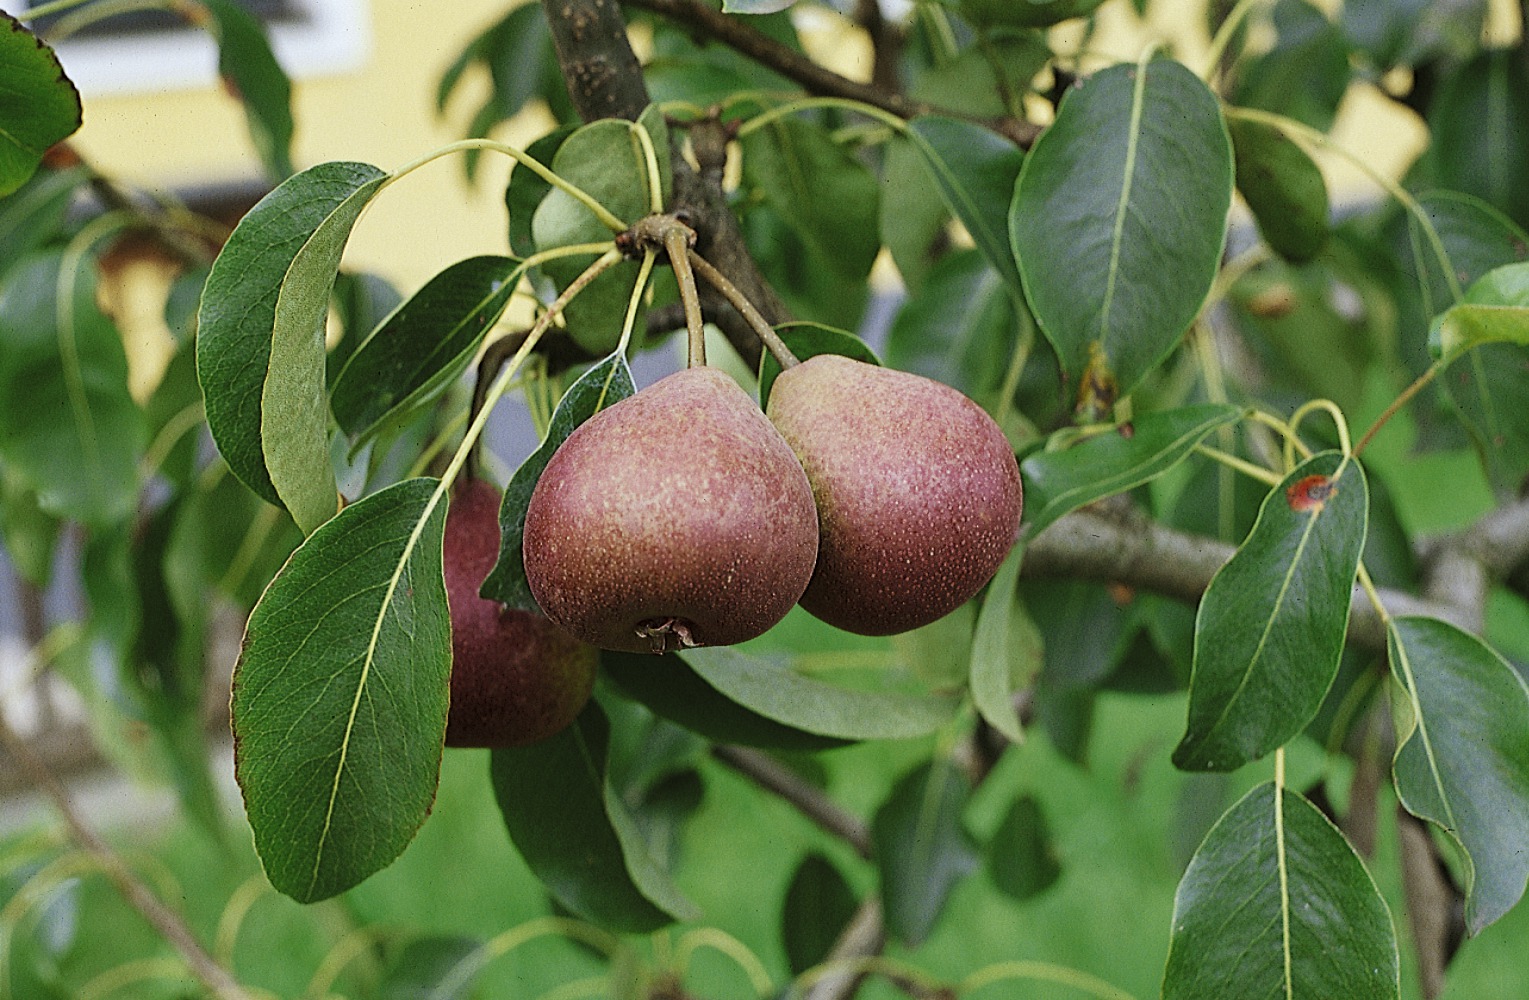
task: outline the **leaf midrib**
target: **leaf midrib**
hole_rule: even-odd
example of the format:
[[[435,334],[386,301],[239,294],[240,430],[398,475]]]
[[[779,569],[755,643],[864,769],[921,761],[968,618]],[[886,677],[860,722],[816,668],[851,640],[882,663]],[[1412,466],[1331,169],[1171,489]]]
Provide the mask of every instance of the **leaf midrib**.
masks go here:
[[[1116,280],[1119,272],[1126,216],[1134,183],[1134,176],[1143,110],[1148,62],[1153,51],[1150,47],[1139,58],[1133,86],[1132,103],[1122,181],[1122,189],[1113,226],[1111,249],[1104,296],[1101,305],[1098,343],[1102,346],[1109,329],[1110,315],[1112,311]]]

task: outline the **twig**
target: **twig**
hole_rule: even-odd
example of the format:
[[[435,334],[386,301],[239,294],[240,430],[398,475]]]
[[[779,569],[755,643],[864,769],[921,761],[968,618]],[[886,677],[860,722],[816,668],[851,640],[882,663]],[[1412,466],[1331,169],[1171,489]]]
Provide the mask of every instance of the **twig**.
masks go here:
[[[721,42],[803,87],[808,93],[819,96],[839,97],[873,106],[905,119],[927,114],[940,114],[980,123],[1003,135],[1022,148],[1029,148],[1041,130],[1039,125],[1013,118],[975,118],[957,111],[917,101],[875,85],[852,80],[813,62],[810,58],[783,45],[749,25],[742,19],[730,17],[698,0],[626,0],[630,5],[652,11]]]
[[[712,750],[713,757],[787,801],[806,817],[825,831],[845,841],[863,858],[871,858],[872,844],[869,828],[860,818],[846,811],[817,787],[760,751],[729,745],[716,745]]]
[[[1452,938],[1457,936],[1451,927],[1458,891],[1448,880],[1436,854],[1435,846],[1423,822],[1398,805],[1396,812],[1399,836],[1403,884],[1423,995],[1428,1000],[1441,995],[1445,984],[1445,970],[1452,955]]]
[[[879,900],[873,896],[862,903],[843,930],[825,959],[825,963],[844,962],[880,954],[886,943],[884,920]],[[815,984],[802,1000],[845,1000],[854,996],[865,978],[864,972],[847,972],[826,976]]]
[[[160,900],[153,892],[85,822],[74,808],[67,791],[27,743],[0,716],[0,743],[28,774],[32,782],[52,800],[77,844],[91,857],[131,906],[181,955],[192,975],[220,1000],[249,1000],[249,996],[240,984],[202,946],[184,920]]]

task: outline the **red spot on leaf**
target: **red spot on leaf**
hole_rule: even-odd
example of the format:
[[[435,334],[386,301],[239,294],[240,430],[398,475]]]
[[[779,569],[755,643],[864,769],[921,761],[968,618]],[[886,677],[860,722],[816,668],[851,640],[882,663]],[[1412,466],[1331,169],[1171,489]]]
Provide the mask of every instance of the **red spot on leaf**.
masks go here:
[[[1291,509],[1297,512],[1316,512],[1321,510],[1327,499],[1336,492],[1336,483],[1331,477],[1320,475],[1311,475],[1301,479],[1289,487],[1286,492],[1286,499]]]

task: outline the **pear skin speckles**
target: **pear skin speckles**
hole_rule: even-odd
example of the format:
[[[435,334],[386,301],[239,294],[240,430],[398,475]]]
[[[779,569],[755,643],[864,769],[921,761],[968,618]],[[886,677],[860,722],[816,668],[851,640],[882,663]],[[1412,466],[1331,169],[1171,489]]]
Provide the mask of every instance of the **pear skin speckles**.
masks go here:
[[[779,375],[772,391],[767,412],[806,470],[819,511],[820,541],[816,571],[800,603],[810,613],[839,628],[865,635],[895,634],[935,621],[973,597],[996,571],[1017,538],[1022,510],[1022,488],[1015,454],[997,425],[983,410],[957,390],[927,378],[834,355],[818,355]]]

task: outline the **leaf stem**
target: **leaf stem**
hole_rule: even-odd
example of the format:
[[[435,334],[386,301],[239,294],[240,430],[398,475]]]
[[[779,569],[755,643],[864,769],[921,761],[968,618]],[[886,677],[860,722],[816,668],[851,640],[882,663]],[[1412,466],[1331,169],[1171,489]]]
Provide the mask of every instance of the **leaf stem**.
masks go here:
[[[1292,430],[1292,438],[1306,415],[1316,410],[1325,410],[1332,418],[1336,427],[1342,453],[1347,457],[1353,457],[1352,444],[1346,419],[1340,407],[1330,400],[1323,399],[1310,400],[1298,407],[1289,420],[1289,424]],[[1287,464],[1291,457],[1287,450]]]
[[[907,123],[895,114],[869,104],[844,98],[832,97],[809,97],[789,101],[766,110],[742,123],[735,136],[739,139],[781,118],[816,108],[832,108],[854,112],[881,122],[900,134],[908,132]]]
[[[681,936],[675,948],[673,959],[674,966],[682,976],[687,971],[694,954],[699,948],[708,947],[730,958],[747,976],[757,995],[762,998],[770,995],[773,987],[772,979],[758,956],[743,942],[719,928],[711,927],[701,927],[690,931]]]
[[[693,250],[689,250],[687,254],[688,260],[693,269],[725,298],[746,321],[785,371],[799,364],[799,360],[755,307],[728,278]]]
[[[642,149],[648,184],[649,200],[649,212],[656,214],[664,212],[662,178],[652,138],[645,127],[636,122],[630,122],[629,129],[635,134]]]
[[[1271,487],[1279,484],[1282,480],[1281,476],[1232,454],[1202,443],[1195,446],[1195,451],[1210,458],[1224,466],[1235,470]]]
[[[1399,394],[1366,431],[1354,448],[1353,456],[1357,458],[1369,444],[1371,440],[1384,425],[1438,375],[1446,363],[1445,359],[1439,359],[1430,365],[1428,369]]]
[[[1357,572],[1357,578],[1360,585],[1381,622],[1383,629],[1389,630],[1391,622],[1391,617],[1384,604],[1378,589],[1367,569],[1361,560]]]
[[[999,396],[992,413],[994,420],[1001,428],[1013,409],[1013,398],[1034,345],[1035,335],[1035,324],[1027,309],[1016,307],[1017,318],[1020,328],[1007,370],[999,390]]]
[[[638,277],[629,300],[616,350],[615,352],[623,355],[627,353],[634,328],[637,312],[648,283],[656,258],[656,252],[650,248],[645,251],[643,260],[640,264]]]
[[[489,139],[464,139],[450,143],[422,156],[391,173],[383,183],[384,187],[437,159],[458,152],[475,149],[497,152],[510,157],[530,169],[545,181],[577,200],[592,212],[600,221],[614,232],[624,232],[629,226],[593,197],[525,152],[511,145]]]
[[[1133,995],[1101,979],[1079,970],[1046,962],[1027,960],[1013,960],[993,964],[976,971],[960,983],[955,992],[965,995],[999,982],[1018,979],[1057,983],[1104,1000],[1135,1000]]]
[[[1240,0],[1217,29],[1208,49],[1206,67],[1202,77],[1209,84],[1217,71],[1234,34],[1254,8],[1266,0]]]

